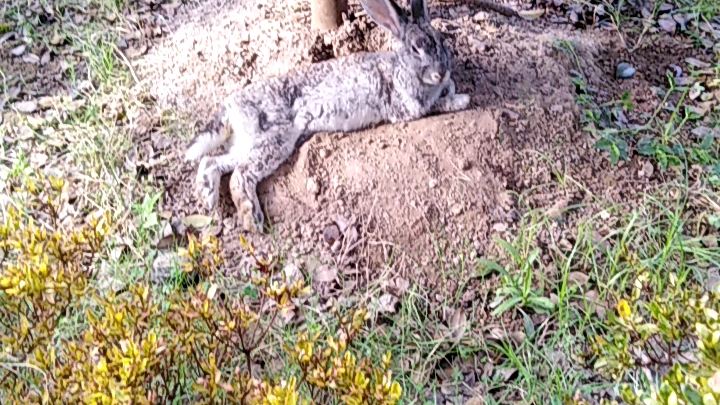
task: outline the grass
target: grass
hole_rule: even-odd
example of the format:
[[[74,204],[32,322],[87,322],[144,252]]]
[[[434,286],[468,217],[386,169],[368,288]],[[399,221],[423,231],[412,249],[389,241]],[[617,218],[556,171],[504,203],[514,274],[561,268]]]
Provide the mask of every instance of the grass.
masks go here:
[[[669,74],[667,86],[657,91],[657,109],[633,127],[625,121],[634,109],[628,93],[615,100],[600,102],[581,72],[574,80],[578,90],[578,102],[584,111],[583,123],[613,164],[643,156],[668,173],[668,182],[658,191],[631,206],[599,201],[589,206],[564,208],[568,215],[581,210],[588,214],[578,220],[571,241],[539,242],[538,234],[551,231],[559,213],[526,209],[513,239],[496,241],[503,254],[484,260],[474,269],[462,249],[436,247],[443,259],[438,270],[444,281],[457,280],[458,289],[439,305],[434,293],[411,283],[395,312],[375,312],[356,347],[359,353],[377,362],[387,350],[393,353],[393,374],[404,391],[403,403],[462,402],[468,398],[488,404],[564,404],[586,398],[610,397],[617,384],[594,369],[599,356],[591,349],[594,336],[608,336],[614,331],[608,324],[620,299],[631,292],[638,268],[647,268],[655,286],[668,286],[675,275],[690,285],[706,286],[709,270],[720,269],[720,251],[717,238],[720,225],[720,159],[717,140],[709,136],[689,140],[688,133],[696,127],[720,128],[718,112],[698,113],[688,101],[695,84],[680,84]],[[145,281],[158,253],[154,246],[164,224],[157,207],[162,195],[158,184],[135,171],[125,158],[133,154],[134,118],[141,112],[152,114],[155,123],[179,138],[187,129],[174,124],[166,112],[158,115],[141,90],[138,94],[130,68],[114,44],[119,31],[106,19],[92,17],[88,24],[65,24],[57,22],[50,26],[30,24],[21,11],[25,3],[15,2],[0,9],[5,22],[0,31],[25,30],[30,42],[48,43],[55,33],[66,39],[64,49],[71,50],[63,81],[79,94],[77,101],[58,99],[45,116],[8,116],[0,127],[3,182],[11,175],[30,174],[39,155],[48,155],[53,170],[63,173],[76,191],[73,206],[82,215],[108,210],[119,226],[107,249],[118,253],[103,263],[107,276],[125,286]],[[337,325],[316,300],[308,301],[303,324],[274,329],[262,350],[264,360],[284,377],[299,373],[283,353],[280,342],[295,343],[298,330],[333,332]],[[629,49],[637,48],[650,36],[619,3],[607,3],[609,18]],[[84,310],[62,319],[56,339],[77,339],[88,326]],[[717,1],[675,2],[676,6],[698,14],[697,20],[720,14]],[[474,281],[499,285],[469,306],[463,306],[461,298]],[[381,284],[393,276],[389,272],[356,297],[364,304],[375,304],[382,296]],[[92,2],[91,9],[119,20],[127,2]],[[624,374],[622,380],[642,388],[650,386],[638,366]],[[164,286],[154,287],[161,298],[185,282],[179,272]],[[252,293],[248,286],[220,277],[216,282],[230,291]],[[561,42],[556,45],[574,61],[582,72],[573,43]],[[56,10],[75,9],[73,0],[49,2]],[[186,380],[179,401],[190,401],[193,381]],[[564,186],[577,183],[563,174],[558,174]],[[16,135],[27,128],[32,136],[21,141]],[[7,95],[10,72],[1,72]],[[686,34],[704,46],[700,32]],[[694,71],[691,80],[699,83],[705,74]],[[14,200],[3,197],[3,215]],[[717,79],[720,69],[717,60],[713,68]]]

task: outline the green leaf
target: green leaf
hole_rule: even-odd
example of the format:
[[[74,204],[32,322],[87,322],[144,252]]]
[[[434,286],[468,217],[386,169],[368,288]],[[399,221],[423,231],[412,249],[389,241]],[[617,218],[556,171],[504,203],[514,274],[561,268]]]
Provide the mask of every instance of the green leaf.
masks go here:
[[[650,335],[657,333],[659,331],[659,327],[655,324],[647,323],[648,324],[644,324],[636,326],[636,331],[640,334],[643,339],[647,339]]]
[[[494,238],[495,241],[510,254],[515,261],[520,261],[521,256],[520,255],[518,251],[510,244],[504,240],[498,238]]]
[[[690,405],[701,405],[703,404],[703,400],[701,395],[691,387],[689,386],[685,386],[684,390],[684,394],[685,398]]]
[[[601,357],[595,362],[593,366],[595,370],[597,370],[604,367],[608,365],[608,361],[607,358],[603,357]]]
[[[498,306],[492,313],[491,315],[494,316],[498,316],[509,310],[514,308],[522,302],[522,298],[518,297],[514,297]]]
[[[527,259],[526,262],[526,263],[531,264],[536,261],[536,260],[540,253],[540,248],[535,248],[530,254]]]
[[[523,314],[523,324],[524,322],[525,333],[528,339],[532,338],[534,336],[535,332],[535,328],[534,323],[527,314]]]
[[[668,162],[667,155],[662,150],[658,149],[656,149],[656,156],[660,165],[661,166],[663,170],[667,170]]]
[[[477,276],[483,278],[494,272],[507,276],[508,274],[506,270],[494,261],[482,259],[479,263],[480,270],[478,271]]]
[[[259,294],[257,289],[255,286],[251,285],[246,285],[244,289],[243,290],[243,295],[247,296],[250,298],[254,300],[259,298]]]
[[[551,311],[555,308],[555,304],[548,298],[544,297],[539,297],[535,296],[528,299],[528,304],[534,307],[539,307],[546,311]]]
[[[637,148],[639,153],[646,156],[651,156],[655,155],[655,148],[654,144],[655,142],[652,138],[644,137],[638,142]]]

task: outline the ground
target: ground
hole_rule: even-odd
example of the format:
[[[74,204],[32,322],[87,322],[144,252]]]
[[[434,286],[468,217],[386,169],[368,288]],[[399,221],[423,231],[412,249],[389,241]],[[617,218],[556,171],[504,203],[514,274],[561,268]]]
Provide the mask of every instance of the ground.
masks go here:
[[[121,222],[114,250],[134,258],[111,266],[113,284],[150,277],[157,283],[165,282],[174,247],[166,241],[184,236],[182,229],[193,228],[222,240],[225,278],[241,277],[252,261],[240,244],[240,234],[262,252],[278,254],[310,278],[321,305],[331,298],[368,304],[378,312],[376,339],[394,350],[408,401],[514,403],[544,403],[578,395],[593,401],[614,396],[614,384],[591,369],[589,333],[604,328],[605,311],[613,312],[630,274],[620,258],[635,254],[661,278],[673,271],[692,275],[696,285],[711,286],[720,264],[717,236],[720,215],[718,145],[720,89],[720,12],[711,2],[636,3],[551,1],[535,7],[546,12],[536,18],[506,17],[468,2],[429,2],[432,25],[447,35],[458,92],[470,94],[472,102],[466,111],[431,116],[403,124],[386,124],[349,134],[322,133],[304,143],[287,163],[260,185],[259,194],[273,230],[267,236],[245,232],[234,210],[224,178],[219,208],[208,212],[192,192],[197,164],[183,162],[183,153],[194,133],[212,118],[223,98],[246,84],[302,66],[355,52],[391,50],[394,42],[352,0],[344,27],[326,34],[311,33],[309,3],[302,1],[200,0],[189,2],[142,1],[79,12],[80,2],[43,3],[25,10],[11,5],[2,9],[12,23],[1,25],[3,160],[7,172],[43,170],[64,175],[74,186],[65,208],[68,221],[81,221],[90,212],[111,211]]]

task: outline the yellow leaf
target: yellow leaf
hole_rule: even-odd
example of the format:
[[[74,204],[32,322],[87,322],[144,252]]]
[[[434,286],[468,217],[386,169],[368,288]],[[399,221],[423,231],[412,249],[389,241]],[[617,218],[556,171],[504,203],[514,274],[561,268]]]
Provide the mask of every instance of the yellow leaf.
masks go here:
[[[630,306],[626,300],[623,299],[618,302],[617,307],[617,311],[619,316],[624,320],[628,319],[632,315]]]

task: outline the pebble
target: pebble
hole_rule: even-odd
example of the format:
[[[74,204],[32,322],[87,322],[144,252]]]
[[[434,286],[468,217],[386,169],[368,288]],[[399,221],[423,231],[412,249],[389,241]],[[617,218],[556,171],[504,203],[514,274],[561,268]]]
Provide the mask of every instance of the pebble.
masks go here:
[[[481,11],[480,11],[473,16],[473,21],[478,22],[484,21],[488,19],[489,18],[489,14],[487,12]]]
[[[436,187],[438,183],[439,182],[435,179],[431,179],[429,182],[429,187],[432,189]]]
[[[643,164],[639,174],[646,177],[650,177],[653,175],[654,169],[654,168],[651,162],[647,161]]]
[[[14,48],[10,51],[10,54],[17,57],[23,55],[24,51],[25,52],[26,47],[25,45],[21,45]]]
[[[20,112],[26,114],[30,114],[36,111],[37,109],[37,104],[33,101],[22,101],[24,102],[20,102],[14,103],[14,107]]]
[[[636,69],[630,64],[625,62],[622,62],[617,65],[615,77],[619,79],[628,79],[633,77],[636,73]]]
[[[307,180],[306,189],[312,194],[317,196],[320,192],[320,186],[316,180],[312,177]]]
[[[323,238],[326,243],[331,246],[340,240],[341,237],[340,230],[337,225],[329,225],[324,229],[323,234]]]
[[[342,244],[340,240],[336,240],[332,245],[331,247],[331,251],[334,253],[338,253],[340,251]]]
[[[322,158],[326,158],[328,155],[328,151],[324,149],[320,149],[318,152],[319,156]]]

